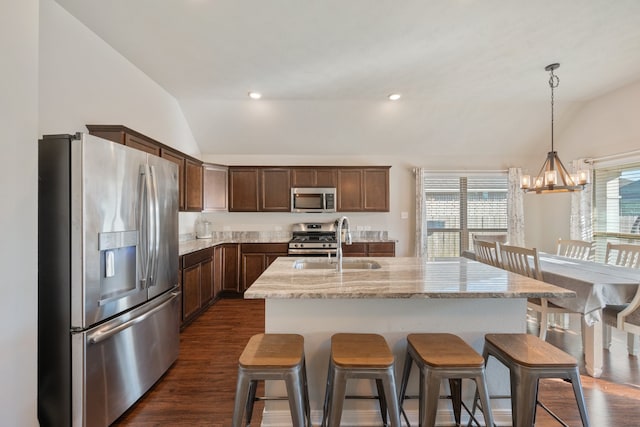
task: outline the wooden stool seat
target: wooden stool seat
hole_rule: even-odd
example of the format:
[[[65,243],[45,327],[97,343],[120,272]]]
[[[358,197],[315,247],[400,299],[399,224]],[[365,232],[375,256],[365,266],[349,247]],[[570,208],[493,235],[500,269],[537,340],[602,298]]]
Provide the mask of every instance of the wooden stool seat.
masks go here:
[[[422,359],[424,363],[434,367],[479,367],[484,365],[484,359],[464,341],[456,335],[444,333],[430,333],[426,334],[409,334],[406,341],[414,348],[416,352]]]
[[[336,427],[340,425],[344,400],[348,398],[378,398],[383,424],[387,426],[387,409],[389,414],[390,422],[392,427],[400,427],[400,415],[396,390],[394,368],[394,356],[383,336],[376,334],[350,333],[336,333],[331,338],[331,353],[328,370],[323,412],[323,419],[322,426]],[[346,396],[346,387],[348,379],[366,379],[375,380],[377,389],[377,396]]]
[[[258,334],[251,337],[241,355],[239,359],[239,364],[243,367],[247,368],[254,367],[271,367],[275,368],[290,367],[300,364],[304,356],[304,339],[301,335],[293,334]]]
[[[534,425],[535,420],[536,406],[539,405],[558,421],[564,424],[557,415],[553,413],[538,400],[538,383],[540,378],[559,378],[567,380],[571,383],[583,426],[588,427],[589,422],[576,359],[536,336],[522,333],[516,334],[486,334],[483,355],[486,363],[491,356],[509,368],[510,373],[512,417],[513,427],[529,427]],[[476,401],[474,401],[473,412],[476,407]]]
[[[394,363],[394,358],[383,336],[375,334],[360,334],[338,333],[332,336],[331,343],[331,356],[334,363],[339,366],[344,367],[388,367]]]
[[[232,423],[233,427],[247,426],[251,423],[254,401],[259,400],[284,399],[280,397],[270,397],[256,398],[257,381],[280,380],[285,382],[293,426],[298,427],[311,426],[309,401],[304,350],[304,339],[301,335],[293,334],[257,334],[250,338],[238,361],[238,374]],[[241,423],[246,413],[246,423]]]
[[[461,423],[462,392],[462,378],[475,380],[477,392],[486,411],[485,416],[486,426],[493,426],[494,422],[490,405],[485,373],[485,367],[484,358],[458,336],[446,333],[416,333],[407,335],[407,350],[400,389],[399,401],[401,407],[406,398],[406,390],[412,366],[414,362],[420,370],[419,413],[419,427],[435,426],[441,381],[448,378],[451,392],[450,396],[445,396],[452,400],[454,417],[457,426]],[[403,411],[408,426],[409,421]]]
[[[549,366],[562,368],[563,367],[577,367],[577,360],[568,354],[549,343],[529,334],[486,334],[485,340],[510,357],[515,362],[521,365],[531,367],[544,367]]]

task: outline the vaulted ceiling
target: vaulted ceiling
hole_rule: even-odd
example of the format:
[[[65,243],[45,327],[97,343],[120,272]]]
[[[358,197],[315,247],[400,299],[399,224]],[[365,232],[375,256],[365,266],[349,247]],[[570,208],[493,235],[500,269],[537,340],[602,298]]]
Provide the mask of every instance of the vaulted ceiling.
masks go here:
[[[552,62],[561,62],[556,100],[558,117],[567,118],[585,102],[640,79],[640,3],[636,0],[548,0],[526,1],[482,0],[334,0],[312,1],[288,0],[55,0],[178,100],[203,154],[406,154],[427,155],[437,149],[458,152],[471,144],[497,153],[529,147],[547,136],[549,124],[549,76],[543,67]],[[264,98],[255,102],[246,96],[249,91],[260,91]],[[403,94],[399,101],[388,101],[387,95],[396,92]]]

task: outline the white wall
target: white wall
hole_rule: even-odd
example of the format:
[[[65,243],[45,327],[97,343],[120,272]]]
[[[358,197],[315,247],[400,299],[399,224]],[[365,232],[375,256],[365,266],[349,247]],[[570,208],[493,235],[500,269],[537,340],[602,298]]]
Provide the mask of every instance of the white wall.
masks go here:
[[[86,131],[85,124],[119,124],[127,126],[187,154],[199,157],[200,152],[177,101],[168,93],[56,3],[51,0],[41,0],[40,45],[40,83],[39,134],[72,133],[79,131]]]
[[[37,426],[37,219],[37,138],[44,133],[66,133],[84,129],[85,123],[106,123],[127,125],[189,154],[198,155],[199,151],[176,100],[140,72],[51,0],[22,0],[17,2],[3,1],[0,19],[0,66],[3,71],[0,81],[0,126],[3,136],[1,143],[4,163],[0,171],[0,192],[4,205],[0,212],[0,235],[2,239],[0,261],[2,301],[0,311],[0,379],[0,424],[10,426]]]
[[[0,416],[2,425],[23,426],[37,426],[36,410],[37,275],[37,120],[38,12],[38,0],[24,0],[19,2],[1,1],[0,28],[0,67],[2,74],[0,81],[0,126],[2,130],[1,148],[3,155],[3,164],[0,170],[0,196],[4,204],[0,212],[0,234],[1,238],[0,269],[2,276],[0,283],[1,294],[0,319]]]
[[[563,162],[567,164],[570,160],[580,158],[595,158],[640,149],[640,122],[637,118],[637,113],[640,109],[640,81],[619,89],[588,102],[572,116],[570,121],[564,125],[556,140],[556,148]],[[525,195],[525,221],[526,245],[538,248],[545,251],[555,251],[555,242],[558,237],[569,238],[569,226],[570,198],[569,194],[555,194],[551,195]],[[544,154],[539,159],[538,169],[544,160]]]

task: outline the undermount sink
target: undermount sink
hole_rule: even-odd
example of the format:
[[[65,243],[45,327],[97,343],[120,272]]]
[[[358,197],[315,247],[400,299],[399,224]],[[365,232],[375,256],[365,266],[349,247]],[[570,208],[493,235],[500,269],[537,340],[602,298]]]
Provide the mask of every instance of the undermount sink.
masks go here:
[[[337,269],[337,261],[334,259],[321,259],[304,259],[295,261],[293,265],[294,269]],[[353,259],[343,259],[343,269],[357,269],[368,270],[381,268],[381,265],[376,261]]]

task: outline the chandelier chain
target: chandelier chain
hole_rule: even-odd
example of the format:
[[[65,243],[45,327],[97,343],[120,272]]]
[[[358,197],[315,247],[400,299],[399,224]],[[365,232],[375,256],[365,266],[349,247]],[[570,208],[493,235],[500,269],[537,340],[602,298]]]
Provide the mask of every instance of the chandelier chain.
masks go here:
[[[551,68],[550,71],[549,85],[551,89],[551,152],[555,151],[554,148],[554,89],[558,87],[559,83],[559,77],[553,74],[553,68]]]

